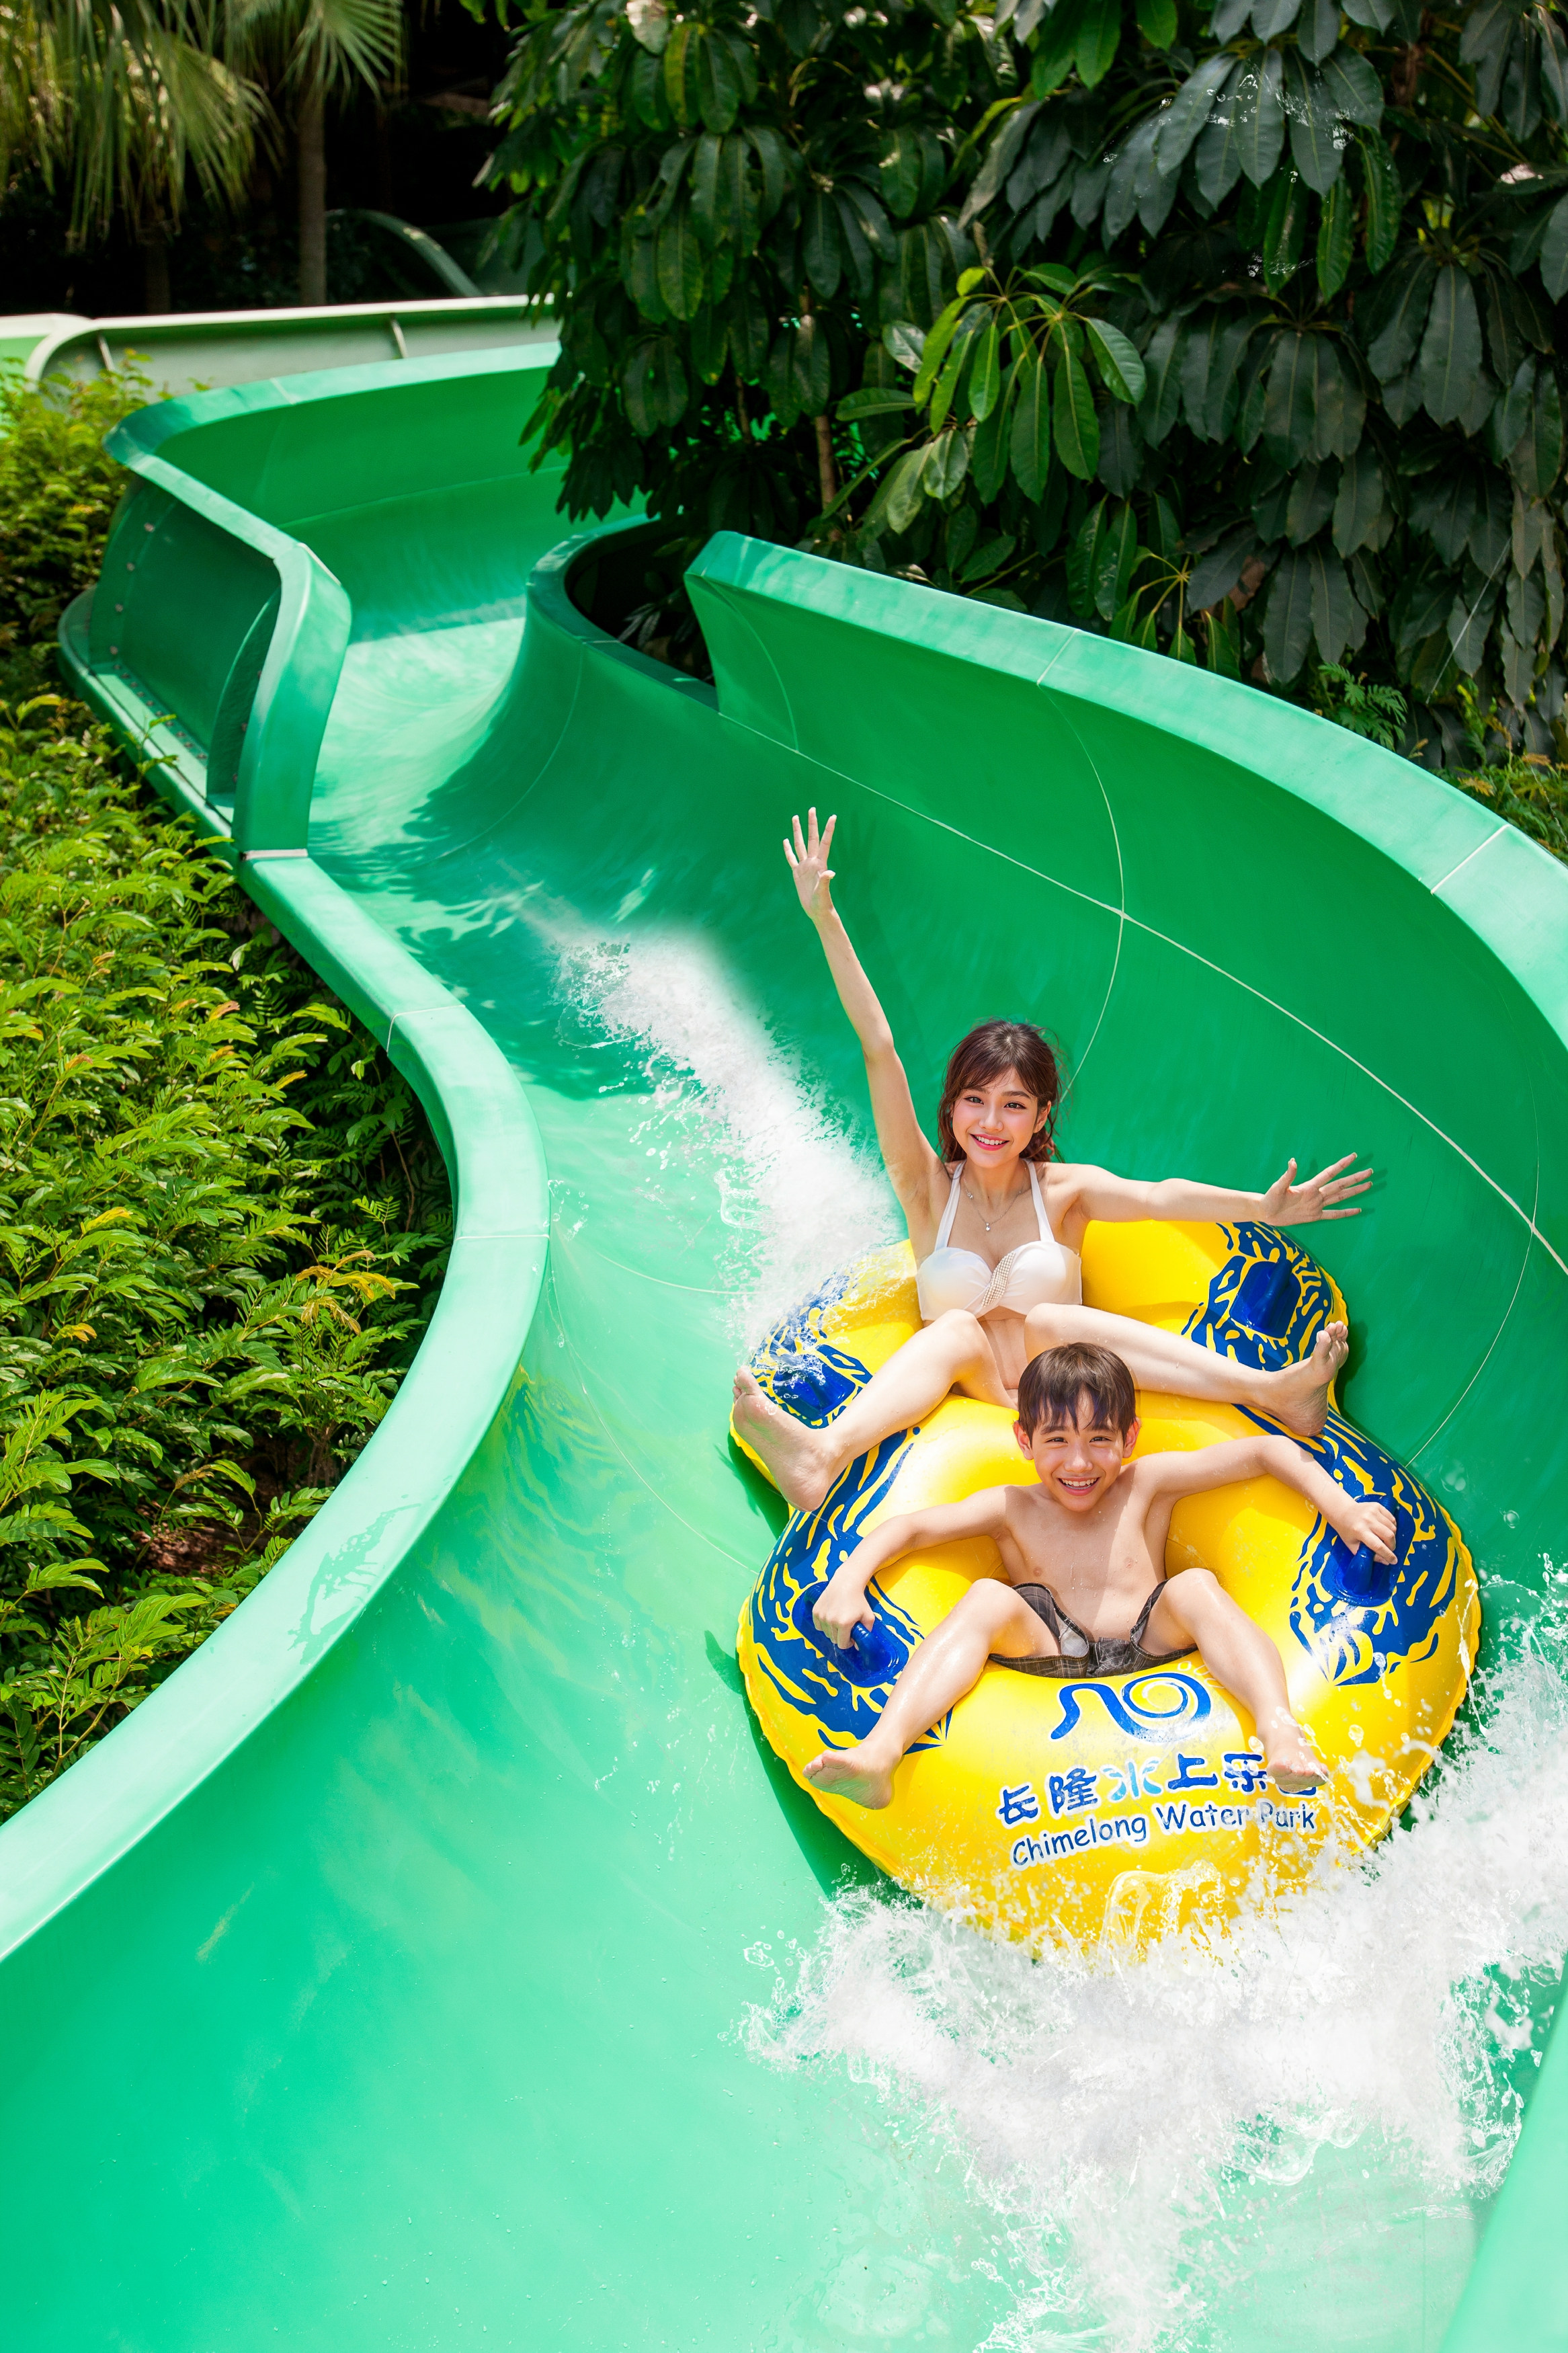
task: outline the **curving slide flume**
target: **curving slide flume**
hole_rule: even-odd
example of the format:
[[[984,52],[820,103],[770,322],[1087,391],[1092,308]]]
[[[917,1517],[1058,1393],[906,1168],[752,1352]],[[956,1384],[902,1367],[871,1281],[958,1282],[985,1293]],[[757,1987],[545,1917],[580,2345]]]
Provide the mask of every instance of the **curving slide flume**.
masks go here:
[[[386,1421],[329,1505],[243,1609],[126,1725],[0,1832],[10,2341],[33,2352],[249,2353],[250,2348],[827,2348],[1047,2344],[986,2194],[863,2068],[764,2065],[743,2027],[787,1954],[810,1951],[852,1856],[758,1745],[739,1690],[731,1629],[771,1536],[767,1504],[722,1442],[735,1326],[734,1134],[651,1092],[638,1036],[689,1063],[779,1068],[763,1017],[828,1104],[861,1118],[858,1064],[778,864],[782,819],[809,801],[839,809],[847,900],[924,1101],[952,1035],[994,1007],[1045,1010],[1075,1069],[1068,1148],[1117,1166],[1268,1180],[1288,1156],[1358,1147],[1384,1172],[1373,1215],[1312,1238],[1357,1313],[1348,1410],[1454,1510],[1476,1555],[1489,1642],[1531,1611],[1568,1521],[1568,877],[1476,804],[1297,710],[1108,641],[726,536],[693,573],[716,691],[610,642],[574,602],[586,566],[637,561],[625,536],[562,540],[552,475],[531,472],[518,439],[550,352],[418,359],[233,387],[142,412],[115,444],[135,476],[96,588],[61,630],[69,670],[419,1088],[455,1175],[458,1235],[436,1322]],[[1332,2152],[1270,2228],[1226,2243],[1224,2295],[1150,2344],[1522,2348],[1568,2343],[1568,2270],[1553,2222],[1568,2182],[1568,2048],[1559,2037],[1533,2082],[1521,2145],[1471,2263],[1471,2221],[1377,2221],[1378,2180]]]

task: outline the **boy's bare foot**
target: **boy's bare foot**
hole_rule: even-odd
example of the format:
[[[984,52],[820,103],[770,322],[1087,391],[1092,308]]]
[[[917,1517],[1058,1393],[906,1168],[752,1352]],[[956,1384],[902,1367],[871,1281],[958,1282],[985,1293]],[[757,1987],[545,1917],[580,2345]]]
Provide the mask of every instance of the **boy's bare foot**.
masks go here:
[[[748,1367],[742,1366],[736,1371],[733,1388],[733,1416],[736,1429],[764,1463],[782,1494],[794,1509],[814,1510],[822,1504],[839,1469],[838,1452],[822,1434],[806,1430],[769,1399]]]
[[[1291,1716],[1282,1713],[1263,1734],[1265,1762],[1279,1791],[1287,1795],[1302,1794],[1317,1787],[1329,1777],[1301,1725]]]
[[[1327,1415],[1329,1386],[1345,1361],[1348,1351],[1348,1331],[1342,1323],[1329,1323],[1319,1332],[1310,1356],[1268,1377],[1268,1396],[1264,1409],[1300,1437],[1315,1437],[1322,1431]]]
[[[862,1744],[847,1749],[824,1751],[804,1767],[805,1777],[818,1790],[846,1798],[863,1807],[874,1810],[887,1807],[892,1796],[893,1765],[880,1763],[870,1744]]]

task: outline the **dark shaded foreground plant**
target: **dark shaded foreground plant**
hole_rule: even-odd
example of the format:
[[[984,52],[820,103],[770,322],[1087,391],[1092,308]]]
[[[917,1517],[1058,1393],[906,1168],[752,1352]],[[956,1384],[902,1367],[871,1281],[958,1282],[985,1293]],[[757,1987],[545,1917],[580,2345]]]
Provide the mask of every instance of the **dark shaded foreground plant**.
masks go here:
[[[940,0],[868,9],[834,0],[710,0],[681,12],[658,0],[581,0],[532,16],[514,51],[494,173],[514,190],[513,246],[564,314],[563,353],[540,420],[541,447],[570,451],[563,504],[576,515],[642,496],[678,551],[721,527],[741,529],[1099,630],[1331,706],[1319,673],[1335,669],[1407,702],[1402,749],[1450,772],[1521,751],[1552,757],[1563,711],[1563,298],[1568,287],[1568,42],[1555,9],[1497,0],[1436,12],[1413,0],[1003,1],[993,16]]]
[[[426,1324],[448,1248],[449,1206],[443,1167],[409,1088],[182,827],[152,815],[139,788],[114,773],[110,741],[61,697],[0,711],[0,1814],[15,1810],[136,1704],[264,1576],[373,1432]]]

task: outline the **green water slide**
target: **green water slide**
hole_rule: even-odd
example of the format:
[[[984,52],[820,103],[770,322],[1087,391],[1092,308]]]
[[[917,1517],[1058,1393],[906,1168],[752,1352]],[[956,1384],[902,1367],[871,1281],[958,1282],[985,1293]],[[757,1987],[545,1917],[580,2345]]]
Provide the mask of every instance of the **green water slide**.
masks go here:
[[[1475,1550],[1499,1669],[1548,1606],[1568,1490],[1568,877],[1458,793],[1295,710],[1117,644],[728,536],[710,544],[692,579],[718,681],[709,689],[612,642],[584,616],[595,571],[637,560],[625,533],[563,541],[554,481],[517,446],[548,353],[443,356],[238,386],[142,412],[115,445],[135,475],[96,589],[62,628],[68,670],[419,1088],[456,1179],[458,1235],[437,1317],[385,1423],[320,1516],[234,1619],[124,1725],[0,1832],[10,2341],[37,2353],[450,2348],[1493,2348],[1567,2345],[1568,2045],[1516,2053],[1530,2109],[1501,2198],[1433,2188],[1393,2124],[1355,2115],[1356,2028],[1415,2008],[1392,1914],[1337,2039],[1351,2090],[1310,2166],[1226,2187],[1167,2242],[1141,2189],[1160,2153],[1108,2137],[1139,2101],[1173,2134],[1226,2076],[1194,2010],[1175,2064],[1142,2043],[1085,2108],[1065,2049],[1036,2084],[1037,2138],[1104,2131],[1103,2211],[1020,2213],[1015,2147],[964,2145],[956,2109],[1017,2116],[1002,2044],[903,2030],[942,1972],[1082,2041],[1109,1995],[941,1930],[881,1892],[759,1746],[737,1686],[732,1630],[774,1522],[723,1439],[737,1313],[839,1237],[837,1186],[891,1214],[865,1169],[858,1063],[778,859],[784,819],[809,801],[840,811],[840,894],[925,1103],[957,1031],[999,1008],[1048,1018],[1074,1066],[1066,1147],[1121,1167],[1254,1182],[1357,1145],[1383,1172],[1372,1215],[1321,1232],[1355,1322],[1347,1410],[1449,1503]],[[1394,1874],[1436,1874],[1433,1922],[1469,1901],[1441,1825],[1396,1834]],[[806,2052],[796,2030],[825,1969],[880,1935],[898,1965],[836,1979],[837,2027]],[[1475,1945],[1500,1986],[1529,1905]],[[1329,1895],[1348,1940],[1373,1895]],[[1516,1800],[1550,1824],[1545,1779]]]

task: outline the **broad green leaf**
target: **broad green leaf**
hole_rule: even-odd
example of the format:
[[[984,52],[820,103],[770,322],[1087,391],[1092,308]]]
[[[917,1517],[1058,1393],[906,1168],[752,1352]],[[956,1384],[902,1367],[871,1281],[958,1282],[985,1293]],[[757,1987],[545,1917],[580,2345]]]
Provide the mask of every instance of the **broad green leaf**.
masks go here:
[[[1169,49],[1175,40],[1178,29],[1178,16],[1174,0],[1137,0],[1136,15],[1141,33],[1152,47],[1162,51]]]
[[[1159,170],[1169,176],[1177,173],[1207,121],[1220,92],[1236,69],[1236,60],[1224,50],[1202,62],[1177,91],[1169,107],[1159,116],[1155,144],[1155,160]]]
[[[1499,600],[1500,586],[1484,583],[1478,593],[1468,578],[1455,598],[1447,617],[1447,628],[1453,656],[1453,667],[1464,675],[1473,676],[1484,658],[1486,641]]]
[[[1085,0],[1074,50],[1079,77],[1086,88],[1092,89],[1104,78],[1114,59],[1120,39],[1121,25],[1121,0]]]
[[[1332,533],[1334,545],[1342,556],[1349,557],[1370,543],[1384,506],[1384,490],[1382,470],[1373,447],[1365,443],[1343,466],[1333,512]]]
[[[984,313],[978,318],[971,315],[965,319],[952,343],[945,361],[938,375],[931,398],[929,416],[930,429],[934,433],[941,430],[959,396],[960,382],[966,365],[971,358],[976,332],[984,322]]]
[[[1000,340],[997,324],[994,319],[982,333],[973,366],[970,391],[970,409],[977,423],[983,423],[991,414],[1001,396]]]
[[[1367,360],[1374,375],[1385,385],[1404,373],[1420,347],[1430,308],[1436,264],[1432,255],[1424,249],[1412,256],[1390,283],[1381,312],[1382,324],[1368,349]]]
[[[1331,52],[1338,39],[1341,14],[1340,0],[1306,0],[1305,9],[1298,26],[1298,42],[1302,54],[1314,63],[1321,64]]]
[[[837,216],[839,242],[845,259],[845,274],[851,290],[860,301],[870,299],[875,284],[875,268],[871,249],[856,212],[842,189],[835,189],[832,199]]]
[[[1287,166],[1277,175],[1262,248],[1265,282],[1270,294],[1278,295],[1300,265],[1305,237],[1310,203],[1305,182],[1295,169]]]
[[[959,214],[960,226],[966,226],[995,198],[1014,167],[1034,120],[1040,111],[1040,101],[1016,102],[1001,121],[990,143],[984,161]]]
[[[1320,660],[1327,665],[1340,661],[1356,625],[1357,610],[1344,566],[1335,555],[1320,545],[1308,550],[1313,634]]]
[[[888,216],[878,196],[861,182],[851,178],[839,183],[836,192],[842,214],[847,211],[853,214],[871,251],[885,262],[893,263],[898,259],[898,240]]]
[[[1016,396],[1013,406],[1009,452],[1012,471],[1026,499],[1033,502],[1039,499],[1049,470],[1051,407],[1047,369],[1038,353],[1026,352],[1018,362]]]
[[[1030,86],[1033,96],[1044,100],[1059,87],[1072,69],[1081,26],[1089,0],[1057,0],[1040,26],[1031,69]]]
[[[1320,335],[1311,339],[1310,363],[1314,372],[1313,402],[1315,420],[1308,454],[1317,459],[1349,458],[1360,445],[1365,418],[1365,395],[1352,368],[1346,365],[1338,344],[1331,338]]]
[[[1245,62],[1238,79],[1234,104],[1236,132],[1241,169],[1256,187],[1271,179],[1279,163],[1284,143],[1286,121],[1282,100],[1283,65],[1279,50],[1271,48]]]
[[[643,319],[660,324],[669,316],[658,289],[657,236],[629,236],[623,240],[623,280],[627,294]]]
[[[1467,12],[1459,49],[1461,60],[1476,67],[1475,99],[1477,112],[1485,117],[1496,115],[1505,72],[1520,21],[1519,11],[1506,0],[1485,0],[1485,5]]]
[[[1193,610],[1204,610],[1218,604],[1239,584],[1243,571],[1257,545],[1257,534],[1250,521],[1232,525],[1213,546],[1195,560],[1188,585],[1188,600]]]
[[[1253,0],[1251,14],[1252,26],[1258,39],[1266,43],[1289,28],[1300,13],[1302,0]]]
[[[830,390],[830,355],[826,332],[820,319],[813,316],[801,319],[795,331],[791,370],[801,409],[808,416],[816,416],[826,410]]]
[[[1376,72],[1367,59],[1347,45],[1337,47],[1323,62],[1321,75],[1321,86],[1328,106],[1333,113],[1366,129],[1376,129],[1384,113],[1383,86]]]
[[[1097,471],[1099,480],[1117,497],[1131,497],[1138,487],[1142,474],[1143,446],[1133,407],[1112,400],[1100,420],[1100,442]]]
[[[1481,572],[1489,576],[1501,567],[1510,547],[1511,492],[1503,477],[1486,469],[1478,475],[1475,515],[1467,542],[1468,551]]]
[[[1314,339],[1300,332],[1287,332],[1279,334],[1269,370],[1263,425],[1264,447],[1276,464],[1293,469],[1306,453],[1316,422],[1316,356],[1310,348]]]
[[[1450,565],[1457,564],[1465,553],[1477,503],[1474,473],[1468,465],[1440,467],[1420,480],[1410,501],[1409,521],[1412,528],[1429,536],[1440,555]]]
[[[1056,448],[1068,472],[1083,480],[1093,480],[1098,465],[1100,436],[1091,387],[1081,360],[1069,343],[1064,343],[1058,352],[1053,403]]]
[[[1335,461],[1311,462],[1300,469],[1292,480],[1286,511],[1285,534],[1291,546],[1301,546],[1316,535],[1333,511],[1337,492],[1339,470]]]
[[[1199,438],[1213,441],[1226,438],[1233,423],[1239,387],[1240,363],[1254,325],[1251,318],[1226,305],[1197,313],[1187,321],[1181,351],[1181,379],[1184,407],[1188,425]]]
[[[1215,0],[1208,32],[1212,40],[1223,43],[1230,42],[1242,32],[1251,13],[1252,0]]]
[[[882,341],[885,348],[899,364],[913,371],[919,371],[922,362],[926,339],[923,330],[905,321],[894,321],[882,329]]]
[[[747,126],[745,135],[758,157],[763,174],[763,213],[764,221],[770,220],[779,208],[787,191],[791,174],[790,154],[779,132],[771,126]]]
[[[1102,501],[1090,510],[1068,550],[1067,571],[1068,596],[1073,610],[1086,620],[1094,609],[1093,588],[1101,529],[1110,508],[1110,501]]]
[[[1510,628],[1515,638],[1532,652],[1547,616],[1544,583],[1539,574],[1533,570],[1527,576],[1510,571],[1505,591]]]
[[[865,416],[913,410],[915,405],[910,393],[890,387],[868,386],[848,395],[837,403],[835,413],[841,421],[852,422]]]
[[[989,505],[999,494],[1007,474],[1015,400],[1022,375],[1028,367],[1033,354],[1026,353],[1010,369],[1003,395],[985,420],[977,426],[972,446],[971,467],[976,490],[983,502]]]
[[[742,95],[741,77],[728,42],[721,35],[709,32],[699,51],[698,85],[698,105],[706,131],[720,134],[731,131],[739,111]]]
[[[1368,267],[1374,276],[1380,274],[1393,256],[1396,246],[1404,197],[1397,165],[1384,140],[1375,132],[1361,132],[1357,140],[1366,185],[1367,211],[1364,245]]]
[[[1131,501],[1122,501],[1104,510],[1095,551],[1093,571],[1089,585],[1093,606],[1107,621],[1125,601],[1140,553],[1136,518]]]
[[[686,322],[695,317],[703,299],[704,277],[701,248],[687,201],[679,202],[659,228],[658,238],[658,266],[659,292],[672,317]]]
[[[1280,558],[1268,586],[1264,621],[1264,649],[1270,682],[1284,686],[1294,682],[1304,664],[1312,631],[1312,566],[1306,553],[1288,550]]]
[[[1242,83],[1247,69],[1239,61],[1235,64],[1214,100],[1210,120],[1198,137],[1194,153],[1195,173],[1201,193],[1208,203],[1216,207],[1230,195],[1241,174]]]
[[[1568,128],[1568,46],[1560,25],[1543,7],[1536,12],[1533,20],[1540,42],[1539,62],[1540,91],[1547,111],[1559,126]]]
[[[921,483],[928,496],[940,501],[951,497],[960,486],[968,470],[970,454],[967,438],[962,428],[952,426],[938,435],[926,452],[921,472]]]
[[[708,28],[695,19],[687,18],[677,24],[663,53],[664,92],[676,121],[683,130],[699,119],[699,68]]]
[[[1558,301],[1568,290],[1568,195],[1563,195],[1551,211],[1540,251],[1540,268],[1542,282],[1553,301]]]
[[[723,142],[716,135],[705,134],[698,140],[690,166],[690,200],[692,223],[704,246],[712,248],[718,235],[717,215],[719,178]]]
[[[1421,397],[1429,415],[1439,424],[1452,422],[1461,415],[1470,397],[1483,360],[1479,318],[1473,290],[1467,273],[1456,264],[1447,264],[1437,272],[1419,359]]]
[[[1136,404],[1143,398],[1147,380],[1143,361],[1130,338],[1108,322],[1087,319],[1083,322],[1090,352],[1106,388],[1117,401]]]
[[[1173,317],[1163,322],[1150,342],[1145,357],[1146,390],[1139,417],[1145,439],[1151,446],[1157,446],[1166,438],[1179,414],[1182,388],[1180,356],[1181,324]]]
[[[1342,176],[1342,150],[1336,136],[1337,115],[1324,74],[1310,69],[1297,51],[1286,59],[1284,90],[1289,115],[1291,157],[1302,182],[1321,196],[1325,196]]]
[[[918,140],[911,129],[891,131],[883,143],[879,163],[879,180],[884,202],[895,218],[903,219],[915,210],[921,193],[922,164]]]
[[[919,514],[926,500],[921,480],[926,450],[922,448],[910,451],[900,458],[885,482],[868,517],[868,528],[874,519],[884,520],[897,534],[908,531]]]
[[[802,206],[803,241],[802,255],[806,276],[816,297],[829,301],[838,288],[842,272],[842,257],[837,214],[829,194],[813,186]]]
[[[1353,253],[1354,201],[1347,178],[1342,173],[1322,206],[1316,250],[1316,269],[1320,292],[1326,301],[1339,292],[1347,279]]]
[[[718,382],[723,371],[728,352],[729,332],[727,320],[710,307],[700,310],[691,324],[689,349],[693,365],[700,379],[710,385]]]
[[[1227,603],[1211,611],[1206,618],[1205,658],[1206,666],[1216,674],[1234,680],[1239,679],[1241,672],[1240,634],[1237,617]]]
[[[1549,362],[1538,367],[1527,428],[1510,456],[1510,468],[1528,499],[1544,499],[1555,484],[1563,459],[1563,417],[1561,397],[1556,377]]]
[[[923,403],[930,394],[942,363],[961,319],[969,306],[961,300],[955,300],[944,309],[925,338],[913,388],[917,403]]]
[[[1028,282],[1065,297],[1073,293],[1079,282],[1076,273],[1059,265],[1046,265],[1030,269],[1024,273]]]
[[[669,16],[663,0],[628,0],[626,10],[627,22],[635,38],[645,50],[656,57],[662,54],[669,35]]]
[[[1013,554],[1017,543],[1016,538],[1007,534],[992,534],[981,543],[963,564],[962,576],[966,583],[976,581],[995,574],[1005,565]]]
[[[758,380],[765,363],[773,332],[772,322],[764,297],[748,274],[733,290],[727,306],[732,350],[738,369],[746,381]]]

